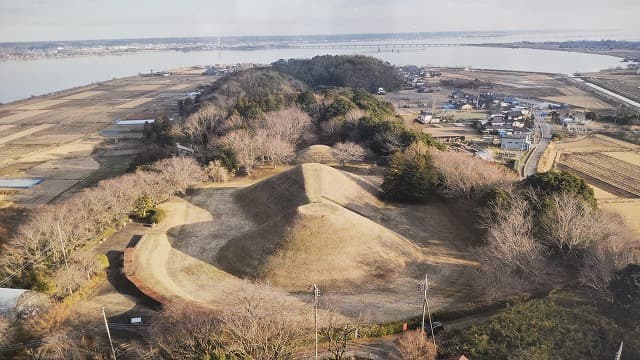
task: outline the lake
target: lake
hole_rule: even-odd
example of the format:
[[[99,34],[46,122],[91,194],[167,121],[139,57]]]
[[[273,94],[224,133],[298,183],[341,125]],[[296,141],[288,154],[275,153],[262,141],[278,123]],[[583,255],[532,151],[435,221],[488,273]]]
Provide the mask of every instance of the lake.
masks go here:
[[[74,87],[115,78],[131,76],[141,73],[198,65],[249,63],[258,63],[267,64],[281,59],[296,58],[309,58],[316,55],[333,54],[360,54],[373,56],[397,65],[419,65],[445,67],[467,67],[487,69],[525,71],[570,74],[576,72],[591,72],[623,65],[619,58],[611,56],[570,52],[528,49],[516,49],[462,46],[454,47],[430,47],[423,49],[400,49],[398,53],[390,50],[364,49],[304,49],[298,48],[276,49],[203,51],[182,52],[178,51],[165,51],[141,52],[128,55],[97,56],[64,58],[53,58],[23,61],[0,61],[0,102],[4,103]]]

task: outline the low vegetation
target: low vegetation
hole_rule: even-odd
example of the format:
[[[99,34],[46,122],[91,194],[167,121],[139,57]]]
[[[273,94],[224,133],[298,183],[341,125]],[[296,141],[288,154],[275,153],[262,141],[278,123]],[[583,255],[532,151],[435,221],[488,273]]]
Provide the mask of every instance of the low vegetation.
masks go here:
[[[615,325],[597,312],[594,308],[581,306],[575,307],[565,307],[548,300],[535,300],[511,307],[485,323],[474,326],[455,335],[449,335],[449,341],[446,348],[452,354],[463,353],[471,359],[564,359],[594,359],[611,357],[616,352],[620,337]]]

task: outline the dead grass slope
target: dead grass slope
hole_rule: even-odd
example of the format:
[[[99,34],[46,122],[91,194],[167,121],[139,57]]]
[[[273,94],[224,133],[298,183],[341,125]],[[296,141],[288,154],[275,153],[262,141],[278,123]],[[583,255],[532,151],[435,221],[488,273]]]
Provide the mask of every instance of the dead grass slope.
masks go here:
[[[348,286],[374,281],[383,281],[403,270],[407,264],[421,259],[422,255],[418,247],[408,240],[369,219],[367,214],[375,215],[375,209],[381,205],[367,183],[359,178],[320,164],[305,164],[236,192],[236,199],[257,225],[255,230],[232,239],[221,248],[217,261],[225,270],[236,275],[260,279],[291,291],[304,290],[312,283]]]

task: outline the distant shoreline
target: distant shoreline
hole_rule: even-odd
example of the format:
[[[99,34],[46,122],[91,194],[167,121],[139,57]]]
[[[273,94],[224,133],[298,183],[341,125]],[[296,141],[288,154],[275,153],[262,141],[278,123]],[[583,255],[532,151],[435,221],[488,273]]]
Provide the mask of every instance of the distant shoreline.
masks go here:
[[[188,52],[209,51],[243,51],[272,50],[314,48],[322,49],[327,47],[327,43],[295,45],[282,44],[280,45],[240,45],[220,48],[204,46],[155,48],[125,49],[102,49],[94,51],[81,51],[78,48],[77,52],[48,54],[36,53],[25,55],[10,55],[0,56],[0,62],[13,61],[17,62],[43,60],[44,59],[65,59],[74,58],[110,56],[122,56],[133,55],[143,53],[148,53],[168,51],[188,53]],[[611,56],[623,59],[640,60],[640,41],[637,50],[619,49],[598,49],[583,47],[578,47],[566,48],[560,47],[559,43],[509,42],[511,43],[464,43],[456,44],[456,46],[467,47],[475,47],[504,48],[517,49],[522,48],[538,50],[548,50]],[[432,47],[439,47],[438,44],[433,44]],[[353,45],[354,50],[360,47]],[[444,43],[441,47],[448,47]]]

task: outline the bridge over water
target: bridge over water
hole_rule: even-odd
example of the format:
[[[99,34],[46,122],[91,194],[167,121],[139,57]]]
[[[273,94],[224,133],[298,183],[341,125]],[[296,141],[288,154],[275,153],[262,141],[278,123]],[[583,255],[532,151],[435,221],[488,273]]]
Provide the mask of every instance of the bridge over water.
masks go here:
[[[447,47],[466,46],[469,44],[453,43],[365,43],[367,44],[359,43],[352,44],[315,44],[293,45],[290,46],[295,48],[316,49],[336,49],[359,48],[395,49],[406,48],[412,48],[416,49],[432,47]]]

